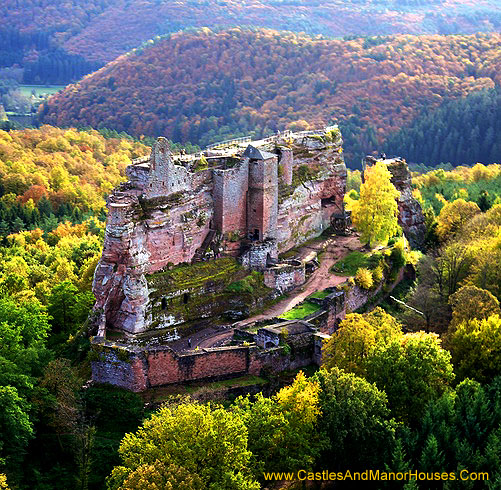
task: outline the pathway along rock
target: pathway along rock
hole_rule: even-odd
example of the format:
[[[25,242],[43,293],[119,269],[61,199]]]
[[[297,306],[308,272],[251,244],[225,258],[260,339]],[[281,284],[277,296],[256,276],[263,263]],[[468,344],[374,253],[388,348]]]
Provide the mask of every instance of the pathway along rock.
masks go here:
[[[329,272],[330,268],[338,261],[345,257],[351,252],[363,248],[357,236],[353,235],[346,237],[330,237],[326,241],[318,242],[301,247],[298,254],[299,257],[307,256],[312,250],[316,250],[318,253],[323,252],[320,261],[320,265],[318,269],[314,271],[306,283],[289,293],[288,297],[278,302],[262,313],[236,323],[234,327],[242,327],[251,323],[276,317],[291,309],[303,301],[310,295],[318,291],[341,284],[346,281],[347,276],[339,276]]]

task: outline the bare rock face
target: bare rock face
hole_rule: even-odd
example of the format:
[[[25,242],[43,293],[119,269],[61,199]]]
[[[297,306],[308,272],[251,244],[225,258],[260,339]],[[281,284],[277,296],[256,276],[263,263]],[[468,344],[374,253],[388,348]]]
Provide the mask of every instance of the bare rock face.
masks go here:
[[[412,190],[411,173],[405,161],[400,159],[393,159],[388,164],[388,168],[392,175],[391,181],[400,193],[398,200],[399,216],[399,223],[403,230],[406,237],[413,248],[419,248],[423,246],[426,229],[425,222],[420,203],[412,196]]]
[[[207,234],[212,213],[212,198],[207,183],[208,171],[192,176],[191,185],[197,186],[196,191],[182,192],[175,186],[173,192],[166,191],[162,197],[148,197],[154,189],[157,193],[162,173],[168,174],[170,166],[175,167],[164,141],[160,141],[161,152],[155,147],[150,163],[134,165],[127,173],[131,180],[117,188],[109,198],[107,203],[109,211],[102,257],[94,274],[93,289],[96,300],[95,311],[99,312],[99,332],[106,327],[116,328],[132,334],[146,330],[151,320],[147,313],[149,292],[145,275],[161,270],[170,263],[189,262]],[[160,152],[162,161],[157,160]]]
[[[225,296],[225,288],[233,281],[241,279],[246,269],[263,270],[276,261],[279,254],[318,235],[330,225],[331,216],[342,210],[346,183],[346,169],[342,156],[340,132],[335,128],[328,128],[324,131],[296,133],[288,132],[244,148],[207,152],[198,163],[195,156],[173,156],[165,138],[159,138],[148,159],[137,160],[125,171],[129,180],[113,191],[107,202],[109,211],[102,257],[96,269],[93,285],[100,337],[108,327],[134,335],[156,328],[166,328],[199,318],[208,318],[223,311],[226,303],[231,307],[231,299]],[[194,265],[183,270],[174,285],[172,267],[177,265],[203,262],[208,253],[212,259],[223,257],[240,257],[240,266],[234,261],[223,264],[227,269],[201,268],[194,283],[188,288],[184,279],[194,275]]]
[[[277,231],[278,248],[280,253],[288,250],[296,245],[321,234],[323,230],[329,227],[332,214],[344,211],[343,201],[346,190],[346,181],[347,171],[342,156],[340,143],[334,144],[310,138],[305,138],[293,147],[294,153],[294,178],[291,186],[279,189],[279,201]]]

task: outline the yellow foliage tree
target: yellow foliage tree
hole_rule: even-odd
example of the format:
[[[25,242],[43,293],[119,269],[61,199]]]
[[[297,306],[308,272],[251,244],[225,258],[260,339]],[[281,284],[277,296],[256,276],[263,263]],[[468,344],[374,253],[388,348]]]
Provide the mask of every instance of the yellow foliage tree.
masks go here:
[[[9,490],[8,484],[7,483],[7,479],[5,474],[0,474],[0,489],[5,490]]]
[[[250,466],[251,452],[247,449],[248,433],[242,420],[235,414],[226,410],[220,405],[201,405],[189,402],[185,402],[177,405],[163,407],[154,414],[134,433],[125,434],[118,451],[123,464],[115,467],[107,482],[109,490],[124,490],[132,488],[165,488],[193,490],[201,488],[228,490],[257,490],[260,485],[251,477]],[[185,486],[180,485],[183,481],[188,482]]]
[[[357,285],[364,289],[370,289],[373,285],[374,283],[371,271],[369,269],[365,268],[359,268],[356,273],[355,279]]]
[[[366,367],[365,362],[373,349],[380,343],[387,344],[391,339],[399,338],[403,335],[400,324],[390,315],[380,308],[375,308],[372,312],[363,315],[354,313],[348,314],[341,324],[339,329],[326,343],[323,350],[324,364],[327,368],[337,367],[364,377]]]
[[[468,285],[461,288],[449,298],[449,303],[452,308],[452,320],[450,326],[452,329],[464,322],[475,319],[484,319],[494,314],[501,315],[498,299],[488,291],[471,285]]]
[[[442,209],[437,219],[438,224],[437,228],[437,232],[441,240],[444,241],[450,236],[456,234],[462,227],[466,223],[477,214],[481,212],[481,211],[477,204],[463,199],[457,199],[451,202],[447,202]]]
[[[353,224],[361,234],[361,241],[366,243],[372,246],[379,243],[386,244],[389,238],[395,234],[398,230],[398,208],[396,200],[399,196],[399,193],[391,182],[391,173],[381,161],[371,167],[367,167],[364,174],[365,180],[360,189],[360,199],[352,204],[352,216]]]

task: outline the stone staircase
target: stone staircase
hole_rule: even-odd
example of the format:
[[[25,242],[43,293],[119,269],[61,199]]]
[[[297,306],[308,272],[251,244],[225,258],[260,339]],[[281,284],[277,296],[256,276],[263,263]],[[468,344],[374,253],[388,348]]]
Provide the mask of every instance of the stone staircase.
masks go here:
[[[194,263],[201,262],[208,248],[212,242],[216,234],[216,231],[211,229],[206,236],[202,244],[196,251],[192,259],[192,263]]]

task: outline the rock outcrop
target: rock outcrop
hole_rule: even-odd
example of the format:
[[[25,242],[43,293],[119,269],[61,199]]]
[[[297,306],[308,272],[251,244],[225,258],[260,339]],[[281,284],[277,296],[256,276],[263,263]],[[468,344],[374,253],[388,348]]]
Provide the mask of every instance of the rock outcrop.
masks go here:
[[[117,188],[108,199],[109,212],[102,258],[96,270],[93,284],[100,337],[109,328],[132,334],[138,334],[152,329],[173,327],[203,317],[221,314],[224,305],[235,308],[226,291],[230,283],[241,279],[253,269],[262,271],[277,264],[278,254],[318,235],[330,225],[331,216],[343,209],[346,179],[346,169],[342,156],[340,132],[335,126],[324,130],[295,133],[288,132],[248,145],[231,144],[196,155],[173,155],[165,139],[159,138],[149,158],[136,161],[127,168],[128,181]],[[215,278],[210,267],[203,267],[204,259],[216,259],[225,257],[240,258],[240,263],[227,264],[222,269],[226,273]],[[190,276],[195,269],[175,269],[193,262],[202,263],[195,281],[187,287],[182,275]],[[304,281],[304,274],[295,273],[290,286],[296,286],[295,281]]]
[[[388,168],[392,175],[391,181],[395,187],[400,193],[398,200],[398,221],[412,248],[420,248],[423,246],[426,230],[425,221],[420,203],[412,196],[412,187],[411,174],[407,163],[402,158],[396,158],[386,159],[381,160]],[[367,156],[364,160],[364,166],[369,166],[374,164],[378,161],[375,157]]]

